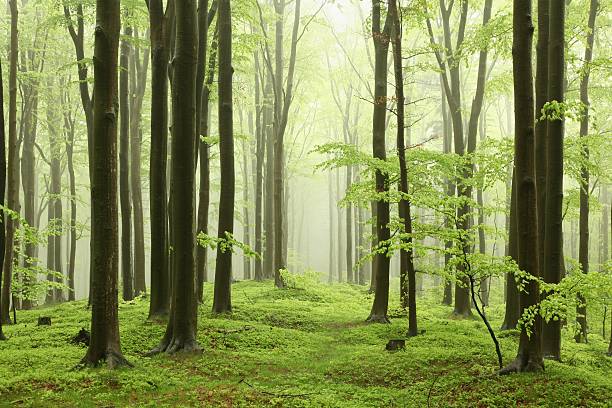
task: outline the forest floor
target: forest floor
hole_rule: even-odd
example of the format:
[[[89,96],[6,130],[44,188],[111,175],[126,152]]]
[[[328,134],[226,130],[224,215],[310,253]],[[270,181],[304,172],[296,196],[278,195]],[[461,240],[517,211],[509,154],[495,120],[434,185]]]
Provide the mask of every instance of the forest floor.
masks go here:
[[[203,354],[145,357],[144,353],[156,346],[164,331],[164,323],[147,321],[147,299],[120,303],[121,342],[125,356],[134,364],[134,368],[111,371],[104,368],[73,370],[85,352],[85,347],[71,344],[70,340],[82,327],[89,328],[90,312],[83,301],[18,313],[18,324],[4,328],[9,341],[0,342],[0,406],[71,407],[127,406],[166,407],[202,406],[239,407],[245,406],[322,407],[610,407],[612,403],[612,358],[604,357],[607,345],[601,335],[593,334],[587,346],[573,343],[568,329],[564,329],[563,363],[546,362],[546,373],[497,376],[495,352],[484,325],[478,320],[456,320],[449,318],[452,308],[439,305],[440,294],[434,291],[419,298],[419,329],[426,331],[418,337],[407,339],[405,351],[387,352],[384,347],[389,339],[405,338],[407,322],[404,311],[394,309],[389,325],[365,324],[372,298],[364,288],[346,285],[321,285],[306,281],[295,283],[299,288],[276,290],[272,283],[238,282],[233,285],[233,315],[214,318],[210,313],[212,285],[206,287],[206,301],[199,310],[198,337]],[[510,361],[516,354],[517,332],[499,333],[505,363]],[[501,326],[502,305],[488,309],[495,328]],[[52,326],[36,326],[38,316],[51,316]],[[392,306],[399,302],[393,297]]]

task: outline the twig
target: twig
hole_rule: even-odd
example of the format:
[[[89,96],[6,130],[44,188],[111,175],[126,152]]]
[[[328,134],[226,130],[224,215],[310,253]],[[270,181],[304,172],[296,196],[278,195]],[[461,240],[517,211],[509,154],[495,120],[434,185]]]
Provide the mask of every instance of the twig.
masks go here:
[[[428,408],[430,407],[430,402],[432,391],[437,381],[440,377],[442,373],[438,373],[438,374],[434,379],[429,389],[427,400],[427,404]]]

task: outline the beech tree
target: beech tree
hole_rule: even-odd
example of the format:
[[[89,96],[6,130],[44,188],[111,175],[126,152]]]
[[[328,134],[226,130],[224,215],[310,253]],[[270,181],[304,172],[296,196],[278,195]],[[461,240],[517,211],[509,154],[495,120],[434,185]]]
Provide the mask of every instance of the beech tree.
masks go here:
[[[80,364],[94,366],[105,360],[109,368],[132,365],[122,356],[120,343],[117,294],[119,257],[117,181],[117,118],[116,103],[118,95],[118,83],[117,79],[120,24],[120,9],[118,1],[108,0],[96,0],[96,23],[94,61],[93,140],[93,151],[89,153],[93,157],[92,192],[92,223],[100,226],[92,231],[93,266],[92,277],[91,304],[92,308],[91,337],[86,354]]]
[[[6,169],[7,165],[6,160],[6,139],[4,115],[4,85],[2,71],[2,62],[0,58],[0,204],[5,205],[6,177]],[[3,262],[5,254],[5,224],[6,214],[3,210],[0,214],[0,265],[3,265]],[[5,340],[6,338],[3,332],[2,325],[2,320],[0,317],[0,340]],[[2,298],[2,294],[0,291],[0,299]]]

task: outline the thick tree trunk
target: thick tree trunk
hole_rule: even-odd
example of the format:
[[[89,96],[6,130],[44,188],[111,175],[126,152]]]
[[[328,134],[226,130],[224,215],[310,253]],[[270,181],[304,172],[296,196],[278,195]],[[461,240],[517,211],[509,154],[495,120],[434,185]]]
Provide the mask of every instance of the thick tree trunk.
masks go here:
[[[372,127],[373,137],[373,157],[380,160],[386,161],[385,132],[385,127],[387,96],[387,60],[389,44],[390,23],[389,18],[385,18],[384,27],[381,32],[381,0],[372,0],[372,32],[375,51],[375,85]],[[376,203],[376,229],[378,246],[383,246],[376,255],[376,286],[374,300],[368,321],[379,323],[388,323],[389,279],[389,258],[386,253],[390,237],[389,222],[389,202],[380,198]],[[377,170],[375,177],[377,194],[385,194],[389,189],[389,183],[387,175]]]
[[[152,74],[151,83],[151,140],[150,163],[150,204],[151,250],[150,270],[151,280],[151,298],[149,312],[149,318],[157,318],[167,315],[169,310],[170,290],[170,279],[168,257],[167,183],[168,108],[168,64],[170,44],[170,28],[174,13],[174,7],[173,0],[168,1],[165,14],[162,0],[149,0],[150,33]]]
[[[585,139],[588,135],[589,129],[589,110],[590,106],[588,90],[589,84],[590,65],[593,55],[593,49],[595,34],[595,20],[599,6],[598,0],[591,0],[590,5],[587,41],[584,58],[583,73],[580,83],[580,99],[584,109],[583,115],[580,121],[580,137]],[[584,165],[581,169],[580,196],[579,244],[579,253],[578,257],[582,273],[589,273],[589,199],[590,187],[588,166]],[[576,342],[587,342],[587,334],[588,330],[586,312],[586,300],[580,292],[577,297],[576,318],[579,327],[575,337]],[[583,163],[587,163],[589,159],[589,150],[587,145],[585,144],[582,151],[583,159]],[[561,55],[564,51],[563,44],[563,40],[560,45],[556,43],[556,48]],[[560,72],[560,82],[562,85],[563,77],[563,71]],[[562,32],[564,19],[561,23],[561,34]]]
[[[119,95],[120,117],[120,146],[119,155],[120,167],[119,172],[120,194],[121,222],[121,265],[122,287],[122,296],[124,300],[132,300],[134,296],[132,268],[131,225],[131,212],[132,212],[130,195],[129,174],[129,149],[130,145],[129,140],[130,116],[129,95],[130,91],[129,86],[129,69],[130,46],[129,41],[124,38],[121,43],[120,66],[119,78],[120,84]],[[128,26],[124,28],[124,37],[129,38],[132,34],[132,28]]]
[[[549,120],[546,126],[547,132],[545,153],[546,166],[545,181],[545,206],[543,223],[545,235],[543,240],[540,236],[539,243],[544,243],[544,249],[539,252],[544,254],[541,259],[542,277],[546,283],[558,283],[561,279],[561,271],[564,263],[563,256],[562,224],[563,218],[563,177],[564,119],[559,120]],[[565,45],[564,33],[565,17],[565,2],[550,2],[549,15],[548,55],[547,92],[546,100],[564,102],[564,85],[565,63],[564,51]],[[560,360],[561,332],[560,320],[542,321],[542,351],[545,357],[556,360]]]
[[[9,5],[11,17],[10,40],[9,81],[9,110],[8,141],[7,186],[7,207],[11,210],[19,213],[20,209],[19,198],[19,158],[17,134],[17,69],[18,47],[18,10],[16,0],[10,0]],[[9,315],[11,300],[11,289],[14,259],[14,250],[15,234],[18,227],[18,221],[12,217],[6,217],[6,236],[3,269],[3,277],[0,308],[0,319],[3,324],[11,324]]]
[[[513,27],[513,68],[515,107],[515,153],[517,230],[519,269],[539,278],[537,198],[535,164],[534,103],[532,65],[532,46],[533,32],[531,0],[514,0]],[[500,373],[542,371],[544,367],[541,345],[541,318],[536,314],[533,324],[521,329],[519,347],[516,360],[501,370]],[[539,285],[537,280],[524,280],[525,290],[520,295],[520,304],[521,312],[537,306],[539,302]]]
[[[219,30],[219,74],[218,89],[219,141],[220,160],[221,170],[221,187],[219,205],[218,237],[223,240],[230,239],[230,234],[233,234],[234,224],[235,182],[233,121],[232,80],[233,73],[232,60],[232,42],[231,9],[230,0],[219,0],[219,14],[218,18]],[[213,306],[213,313],[220,313],[231,312],[232,251],[219,245],[217,250]]]
[[[119,2],[108,0],[97,0],[94,60],[94,88],[95,100],[93,105],[94,115],[93,159],[92,196],[92,225],[98,225],[92,230],[93,261],[92,292],[91,303],[92,307],[91,340],[86,354],[81,363],[88,366],[96,365],[105,360],[109,369],[130,364],[121,353],[119,330],[117,289],[119,252],[118,246],[117,153],[117,113],[116,109],[117,93],[117,67],[120,26],[120,11]]]
[[[194,198],[196,118],[196,82],[198,30],[195,0],[176,0],[174,4],[176,17],[175,48],[173,60],[172,101],[171,182],[170,205],[172,216],[171,228],[172,264],[172,294],[171,315],[163,338],[158,346],[152,353],[161,352],[172,353],[180,351],[191,352],[200,350],[196,339],[197,317],[196,309],[197,305],[195,259]]]

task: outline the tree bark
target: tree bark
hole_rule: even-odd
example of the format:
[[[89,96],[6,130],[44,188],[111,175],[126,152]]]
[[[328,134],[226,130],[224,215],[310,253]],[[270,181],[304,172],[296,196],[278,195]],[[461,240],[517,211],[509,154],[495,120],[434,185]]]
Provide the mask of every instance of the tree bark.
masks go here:
[[[6,177],[7,173],[6,150],[6,138],[4,116],[4,85],[2,73],[2,63],[0,58],[0,204],[5,205]],[[4,212],[0,212],[0,266],[2,266],[4,262],[5,250],[5,222],[6,216]],[[3,332],[2,325],[2,320],[0,317],[0,340],[5,340],[6,338]],[[2,293],[0,291],[0,298],[2,297]]]
[[[539,278],[537,198],[535,165],[534,100],[532,65],[532,42],[533,38],[532,9],[530,0],[514,0],[513,19],[513,68],[515,107],[515,155],[517,229],[519,269]],[[501,370],[500,373],[542,371],[544,367],[541,345],[541,319],[536,312],[532,325],[521,328],[518,353],[515,361]],[[522,314],[527,309],[536,308],[539,302],[539,285],[537,280],[524,280],[525,290],[520,293],[520,306]]]
[[[581,266],[581,271],[585,274],[589,272],[589,195],[590,189],[589,174],[589,170],[586,164],[589,159],[589,151],[587,143],[582,146],[583,164],[581,168],[580,199],[579,240],[579,262]],[[598,0],[591,0],[589,14],[587,42],[585,50],[583,70],[583,74],[580,83],[580,100],[584,109],[583,115],[580,121],[580,137],[586,139],[589,132],[589,112],[590,104],[588,91],[590,72],[590,66],[593,56],[593,49],[595,34],[595,21],[599,6]],[[586,300],[580,292],[577,297],[576,318],[578,325],[578,331],[575,335],[575,342],[587,342],[587,315]],[[564,53],[563,42],[561,42],[561,49],[557,52]],[[563,81],[563,72],[561,72],[561,81]]]
[[[196,339],[197,317],[196,309],[197,305],[195,258],[194,200],[196,117],[196,81],[198,34],[196,0],[174,0],[176,21],[175,26],[175,45],[173,61],[172,88],[172,119],[170,205],[172,221],[170,224],[172,253],[172,294],[171,313],[164,336],[157,348],[151,353],[195,352],[200,350]]]
[[[120,66],[119,78],[120,84],[119,95],[120,117],[120,148],[119,155],[120,167],[119,172],[120,194],[121,220],[121,260],[122,294],[123,299],[128,301],[134,298],[132,267],[131,211],[132,212],[130,196],[129,173],[130,173],[129,164],[129,149],[130,145],[129,140],[130,116],[129,95],[130,91],[129,86],[129,70],[130,46],[129,41],[124,38],[121,43]],[[124,29],[124,37],[129,38],[132,34],[132,28],[127,25]]]
[[[140,59],[140,50],[137,45],[133,50],[130,62],[130,88],[131,92],[130,115],[130,188],[133,210],[133,221],[134,239],[133,244],[134,292],[136,296],[146,293],[145,268],[144,229],[144,222],[142,200],[141,171],[141,151],[142,131],[141,124],[142,108],[146,84],[149,56],[149,50],[145,50],[142,61]],[[138,41],[138,31],[134,30],[134,36]]]
[[[256,154],[255,189],[255,250],[258,254],[262,254],[263,248],[262,224],[263,220],[263,171],[265,148],[265,143],[264,132],[262,128],[262,117],[263,105],[261,99],[261,89],[262,85],[260,79],[261,72],[259,58],[259,53],[255,52],[254,56],[255,66],[255,117],[256,139]],[[255,280],[260,281],[264,279],[262,259],[256,257],[255,262]]]
[[[91,338],[86,355],[81,361],[82,365],[93,366],[105,361],[110,369],[131,364],[121,354],[119,329],[117,292],[118,268],[118,220],[117,179],[117,113],[116,109],[117,93],[117,71],[120,25],[120,11],[119,2],[110,0],[97,0],[94,60],[94,88],[95,100],[93,104],[94,118],[93,125],[93,166],[94,172],[92,176],[92,224],[99,226],[92,231],[93,260],[92,291],[91,303],[92,307]]]
[[[168,1],[165,14],[162,0],[149,0],[149,12],[152,74],[151,83],[151,140],[150,163],[150,204],[151,250],[150,270],[151,280],[151,298],[149,312],[149,318],[159,318],[167,315],[169,310],[170,290],[170,278],[168,258],[167,179],[168,109],[168,65],[171,35],[170,30],[174,16],[174,7],[173,0]]]
[[[541,259],[542,275],[545,282],[556,284],[562,279],[561,272],[564,263],[563,256],[562,224],[563,218],[563,175],[564,119],[558,120],[549,120],[546,125],[547,134],[545,150],[546,154],[545,193],[544,227],[545,237],[538,241],[544,244],[544,249],[539,251],[544,255]],[[548,15],[549,19],[548,52],[547,94],[546,100],[564,103],[565,45],[564,31],[565,19],[565,2],[550,2]],[[544,357],[560,361],[561,331],[560,320],[542,321],[542,350]]]
[[[20,210],[19,195],[19,158],[17,134],[17,70],[18,48],[18,9],[16,0],[10,0],[9,5],[11,17],[9,71],[9,108],[8,141],[7,186],[7,207],[18,214]],[[6,220],[6,236],[3,269],[3,282],[0,309],[0,319],[4,325],[12,323],[9,315],[11,300],[11,291],[14,257],[14,249],[15,235],[19,221],[9,216]]]
[[[234,222],[235,182],[234,155],[233,124],[232,79],[233,74],[232,59],[232,42],[231,9],[230,0],[219,0],[218,20],[219,28],[219,71],[218,94],[219,135],[220,139],[219,144],[221,171],[221,185],[219,209],[218,237],[223,240],[230,239],[229,234],[233,234]],[[231,312],[232,308],[231,301],[232,253],[229,247],[225,248],[220,244],[217,249],[213,306],[213,313],[220,313]]]
[[[375,51],[375,58],[374,79],[375,85],[372,127],[373,141],[373,157],[386,162],[385,131],[385,124],[387,101],[387,60],[389,44],[390,21],[387,16],[381,32],[381,0],[372,0],[372,33]],[[378,323],[389,323],[388,315],[389,285],[389,259],[387,255],[388,243],[390,237],[389,222],[389,202],[380,197],[376,202],[376,230],[378,249],[376,256],[376,284],[374,300],[368,321]],[[389,183],[388,176],[380,171],[376,171],[376,193],[384,195],[389,191]]]
[[[407,287],[403,286],[400,290],[400,297],[404,301],[403,305],[408,307],[408,336],[416,336],[418,333],[416,307],[416,273],[414,265],[411,211],[411,204],[408,198],[408,171],[406,161],[405,120],[405,102],[401,44],[402,36],[402,29],[396,0],[390,0],[388,8],[389,17],[392,21],[391,34],[391,42],[393,50],[393,61],[395,81],[395,92],[397,107],[397,147],[399,162],[400,174],[399,191],[402,195],[399,204],[399,216],[401,220],[406,238],[402,238],[402,248],[400,252],[400,263],[404,268],[399,272],[407,274]]]
[[[505,330],[516,329],[521,314],[519,300],[519,293],[515,276],[511,273],[506,274],[506,299],[504,320],[500,330]],[[512,171],[510,196],[509,213],[507,232],[508,236],[508,243],[506,247],[506,256],[510,257],[518,264],[519,260],[518,255],[518,241],[517,216],[517,191],[515,171]]]

